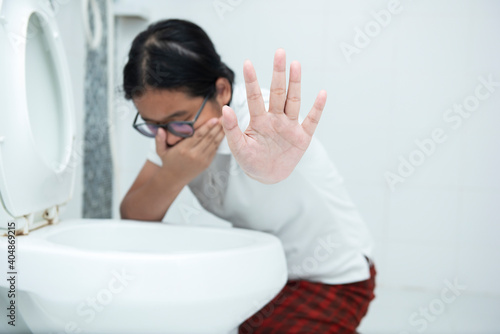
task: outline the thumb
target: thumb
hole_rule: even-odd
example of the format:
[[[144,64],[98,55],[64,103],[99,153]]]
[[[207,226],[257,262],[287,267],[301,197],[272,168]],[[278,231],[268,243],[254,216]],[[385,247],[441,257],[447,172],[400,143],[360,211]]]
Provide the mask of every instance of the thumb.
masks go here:
[[[235,114],[231,107],[225,105],[222,109],[222,123],[223,129],[225,133],[229,147],[232,152],[238,151],[240,147],[243,143],[244,137],[243,139],[243,134],[238,125],[238,122]]]
[[[166,139],[166,135],[167,135],[164,129],[163,128],[159,128],[157,133],[155,137],[156,146],[156,150],[157,154],[161,157],[167,150]]]

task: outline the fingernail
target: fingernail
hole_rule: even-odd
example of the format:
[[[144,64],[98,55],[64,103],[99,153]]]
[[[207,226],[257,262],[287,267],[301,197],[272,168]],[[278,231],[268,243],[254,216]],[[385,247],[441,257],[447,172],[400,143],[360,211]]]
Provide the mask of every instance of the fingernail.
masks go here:
[[[217,124],[218,123],[218,119],[216,118],[214,118],[210,120],[210,124],[213,125]]]

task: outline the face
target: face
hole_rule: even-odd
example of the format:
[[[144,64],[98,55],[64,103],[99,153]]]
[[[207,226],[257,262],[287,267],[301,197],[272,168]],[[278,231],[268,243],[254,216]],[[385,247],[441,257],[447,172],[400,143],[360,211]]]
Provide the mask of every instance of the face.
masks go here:
[[[191,97],[184,92],[178,90],[156,89],[147,89],[145,93],[133,100],[134,103],[139,112],[140,116],[148,123],[163,124],[173,121],[192,121],[195,117],[203,102],[204,97]],[[218,93],[215,100],[209,100],[205,105],[194,125],[195,130],[207,121],[212,118],[221,116],[221,107],[229,101],[224,98],[226,94],[219,94],[219,87],[217,87]],[[167,131],[167,146],[173,146],[184,138],[175,135]]]

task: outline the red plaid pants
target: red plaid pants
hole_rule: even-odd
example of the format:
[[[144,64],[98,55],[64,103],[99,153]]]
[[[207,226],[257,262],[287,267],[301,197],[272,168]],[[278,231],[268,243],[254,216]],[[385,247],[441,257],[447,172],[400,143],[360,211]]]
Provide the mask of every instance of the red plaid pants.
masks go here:
[[[366,281],[337,285],[333,285],[303,280],[290,280],[275,298],[256,313],[239,326],[239,334],[351,334],[356,333],[356,329],[367,312],[369,304],[375,297],[374,293],[376,270],[372,263],[370,269],[370,278]]]

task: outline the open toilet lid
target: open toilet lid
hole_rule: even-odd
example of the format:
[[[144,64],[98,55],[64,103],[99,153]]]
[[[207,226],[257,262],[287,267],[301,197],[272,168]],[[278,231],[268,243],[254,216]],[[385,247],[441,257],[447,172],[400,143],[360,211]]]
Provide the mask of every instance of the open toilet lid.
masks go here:
[[[41,6],[39,0],[0,1],[0,100],[2,104],[0,116],[0,192],[2,205],[10,216],[19,217],[32,213],[41,212],[53,206],[62,204],[69,200],[73,190],[75,171],[79,161],[74,147],[74,109],[69,70],[52,9]],[[0,221],[0,227],[6,227],[7,221]]]

